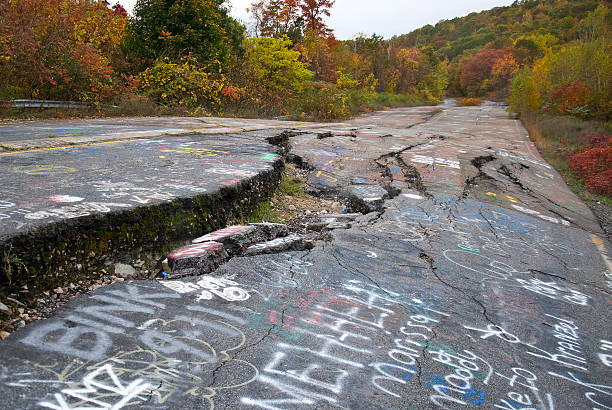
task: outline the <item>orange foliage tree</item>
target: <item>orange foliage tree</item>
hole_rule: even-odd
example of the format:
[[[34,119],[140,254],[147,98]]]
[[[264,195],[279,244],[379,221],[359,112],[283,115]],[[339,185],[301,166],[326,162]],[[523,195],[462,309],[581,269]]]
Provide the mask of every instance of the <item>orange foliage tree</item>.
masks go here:
[[[120,45],[127,19],[118,7],[114,11],[101,1],[55,0],[14,0],[0,2],[0,77],[0,98],[39,98],[88,101],[97,103],[118,93],[117,76],[112,65],[113,61],[120,61]]]
[[[509,59],[510,54],[508,50],[502,49],[486,49],[481,51],[471,58],[465,61],[461,70],[460,79],[460,83],[463,90],[468,96],[480,96],[486,94],[490,89],[490,84],[489,80],[492,74],[492,70],[500,60]]]
[[[330,16],[330,10],[336,0],[301,0],[299,4],[305,24],[305,31],[311,31],[323,36],[331,36],[332,30],[323,22],[324,18]]]

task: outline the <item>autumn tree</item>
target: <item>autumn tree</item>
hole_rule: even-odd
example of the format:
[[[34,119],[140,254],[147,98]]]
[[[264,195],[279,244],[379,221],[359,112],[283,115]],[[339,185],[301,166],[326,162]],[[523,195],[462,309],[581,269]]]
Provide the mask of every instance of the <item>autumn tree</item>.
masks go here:
[[[507,50],[496,50],[486,49],[481,51],[464,63],[461,70],[460,80],[461,86],[465,93],[469,96],[481,96],[490,90],[488,79],[490,79],[492,70],[496,63],[505,58],[510,54]]]
[[[15,0],[0,2],[0,98],[36,98],[91,101],[97,103],[118,93],[119,89],[116,72],[113,64],[122,61],[120,44],[127,18],[113,11],[100,1],[56,0]]]
[[[516,75],[520,67],[518,63],[513,56],[514,55],[508,53],[503,57],[497,60],[493,65],[491,69],[491,77],[483,83],[483,87],[493,94],[494,97],[498,99],[506,98],[508,96],[509,86],[512,80]]]
[[[303,28],[303,20],[297,0],[262,0],[251,5],[250,13],[255,23],[255,33],[256,37],[273,37],[278,38],[286,35],[295,44],[302,38]]]
[[[296,42],[304,32],[312,32],[318,36],[329,37],[333,31],[325,25],[324,18],[330,16],[330,10],[336,0],[261,0],[251,4],[250,13],[255,22],[255,32],[257,36],[274,37],[281,37],[286,35]]]
[[[301,60],[308,64],[310,68],[315,74],[315,79],[331,82],[336,82],[336,72],[339,68],[335,58],[335,52],[339,44],[337,40],[332,37],[328,38],[322,37],[318,35],[313,31],[307,31],[303,39],[295,48],[300,54]]]
[[[334,4],[336,0],[300,0],[299,4],[305,24],[305,31],[311,31],[325,37],[331,35],[332,31],[324,22],[325,17],[329,17],[331,8]]]
[[[369,37],[365,37],[364,35],[360,35],[347,43],[354,52],[358,61],[355,65],[355,70],[354,77],[362,81],[372,73],[379,82],[379,87],[383,89],[387,88],[388,78],[388,74],[390,66],[390,62],[388,48],[385,44],[384,39],[378,35],[374,34]]]

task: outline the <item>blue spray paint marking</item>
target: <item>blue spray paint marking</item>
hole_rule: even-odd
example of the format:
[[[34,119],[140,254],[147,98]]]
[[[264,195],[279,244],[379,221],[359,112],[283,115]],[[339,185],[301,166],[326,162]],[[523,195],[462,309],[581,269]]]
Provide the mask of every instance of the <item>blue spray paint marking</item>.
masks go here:
[[[463,390],[462,396],[466,399],[472,402],[473,404],[480,405],[484,403],[486,398],[486,393],[477,391],[472,388]],[[445,386],[445,380],[441,377],[437,376],[433,374],[430,374],[431,382],[422,383],[432,388],[435,388],[435,386]],[[443,387],[438,390],[444,393],[448,393],[448,389]]]
[[[403,377],[407,380],[411,380],[417,370],[416,366],[413,366],[415,365],[407,367],[414,372],[401,372],[403,373]],[[396,365],[401,366],[403,365],[399,363],[395,363]]]

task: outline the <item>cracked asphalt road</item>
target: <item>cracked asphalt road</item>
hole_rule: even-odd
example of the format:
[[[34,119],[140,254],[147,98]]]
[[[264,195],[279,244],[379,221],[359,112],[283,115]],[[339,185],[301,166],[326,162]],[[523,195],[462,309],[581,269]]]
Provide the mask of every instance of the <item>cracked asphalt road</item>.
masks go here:
[[[169,281],[137,281],[114,284],[62,307],[53,318],[23,328],[1,343],[0,384],[4,408],[283,408],[393,408],[612,409],[612,327],[609,322],[612,286],[611,248],[589,209],[569,191],[557,173],[539,156],[519,122],[508,118],[502,108],[491,105],[473,108],[440,107],[392,110],[313,130],[304,130],[290,138],[294,160],[310,168],[309,189],[321,195],[352,196],[373,209],[357,219],[349,229],[337,229],[310,251],[233,258],[211,275]],[[384,192],[379,199],[372,192]]]

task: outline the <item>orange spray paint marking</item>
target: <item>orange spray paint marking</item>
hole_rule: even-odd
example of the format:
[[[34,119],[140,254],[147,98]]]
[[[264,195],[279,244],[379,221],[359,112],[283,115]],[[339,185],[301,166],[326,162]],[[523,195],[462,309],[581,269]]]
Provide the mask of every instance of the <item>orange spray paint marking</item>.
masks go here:
[[[606,249],[603,241],[598,237],[594,235],[591,235],[591,242],[596,245],[603,260],[609,272],[612,272],[612,260],[608,257]]]

